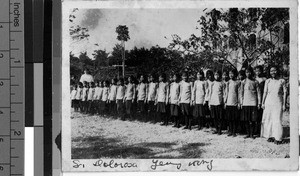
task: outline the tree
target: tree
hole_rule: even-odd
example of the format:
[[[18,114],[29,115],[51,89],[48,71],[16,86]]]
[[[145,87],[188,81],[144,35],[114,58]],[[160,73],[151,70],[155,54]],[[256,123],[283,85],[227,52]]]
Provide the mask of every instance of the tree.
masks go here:
[[[70,52],[70,76],[74,76],[77,79],[79,79],[83,71],[82,70],[82,64],[79,59],[80,58],[73,56],[75,55]]]
[[[110,54],[105,51],[107,50],[102,50],[98,49],[100,50],[94,50],[94,53],[92,54],[94,58],[93,63],[94,68],[95,70],[95,74],[97,74],[102,67],[107,67],[108,65],[108,55]]]
[[[231,8],[227,9],[220,9],[204,10],[206,11],[205,15],[200,17],[198,21],[199,26],[197,29],[201,30],[201,36],[197,36],[193,34],[187,39],[183,40],[176,34],[172,35],[173,40],[170,44],[169,48],[177,50],[186,55],[194,55],[199,58],[204,58],[205,61],[222,62],[223,66],[237,67],[239,66],[251,64],[261,57],[270,59],[274,59],[274,54],[280,51],[281,46],[279,44],[281,38],[280,33],[289,21],[289,13],[288,9],[282,8],[264,9],[266,8],[250,8],[246,9]]]
[[[74,23],[74,21],[76,18],[76,13],[79,9],[78,8],[74,8],[70,14],[69,17],[70,26],[69,31],[70,36],[73,42],[70,44],[73,44],[84,40],[88,40],[88,39],[90,35],[87,33],[89,32],[88,28],[79,26]]]
[[[129,40],[130,38],[128,28],[126,25],[119,25],[116,29],[116,33],[118,34],[117,38],[120,42],[121,40],[122,47],[123,45],[122,59],[123,75],[124,78],[125,74],[125,42]]]
[[[95,64],[94,66],[94,62],[87,54],[87,52],[83,52],[81,53],[80,53],[79,57],[78,57],[81,63],[81,70],[83,71],[84,69],[88,69],[91,75],[95,75],[96,71]]]
[[[110,66],[114,65],[118,65],[122,64],[122,60],[123,46],[120,44],[116,44],[113,48],[113,49],[110,56],[109,55],[109,59],[108,63]],[[125,52],[129,52],[127,51],[125,50]]]

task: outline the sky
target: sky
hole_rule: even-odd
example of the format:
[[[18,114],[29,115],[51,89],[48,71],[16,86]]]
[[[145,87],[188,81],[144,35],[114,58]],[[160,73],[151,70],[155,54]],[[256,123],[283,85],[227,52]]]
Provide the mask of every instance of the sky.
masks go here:
[[[87,27],[89,30],[90,37],[88,41],[76,42],[71,42],[71,51],[76,55],[80,54],[80,52],[86,50],[89,56],[92,56],[93,51],[96,49],[104,49],[108,52],[111,52],[113,47],[120,42],[116,39],[117,35],[115,30],[118,25],[126,25],[129,29],[130,40],[126,44],[126,49],[131,49],[135,47],[139,48],[143,47],[148,48],[157,45],[161,47],[167,47],[172,40],[171,34],[178,34],[182,39],[186,39],[192,34],[199,36],[201,33],[199,29],[197,31],[196,26],[198,26],[197,20],[204,14],[203,9],[78,9],[80,10],[75,12],[76,19],[72,25],[79,25],[83,27]],[[96,42],[99,46],[95,46]]]

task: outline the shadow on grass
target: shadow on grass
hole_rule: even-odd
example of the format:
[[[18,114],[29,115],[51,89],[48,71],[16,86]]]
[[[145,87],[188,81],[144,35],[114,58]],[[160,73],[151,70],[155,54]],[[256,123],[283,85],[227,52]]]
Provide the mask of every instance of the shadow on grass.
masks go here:
[[[72,159],[92,159],[104,157],[105,158],[127,158],[131,156],[137,156],[149,153],[150,151],[149,149],[140,147],[128,146],[123,146],[119,144],[120,140],[121,139],[109,138],[104,138],[100,136],[99,137],[77,138],[73,139],[71,143],[80,143],[81,147],[72,147]]]
[[[204,143],[192,143],[188,144],[176,149],[172,149],[172,145],[177,145],[177,143],[161,142],[144,143],[140,143],[132,145],[128,145],[120,144],[121,139],[111,138],[105,138],[101,136],[91,137],[84,138],[80,137],[78,138],[72,139],[72,159],[87,159],[110,158],[114,159],[119,158],[143,159],[160,158],[200,158],[203,151],[200,147],[208,145]],[[180,155],[173,156],[172,154],[168,154],[168,153],[176,151]],[[157,150],[157,148],[162,149],[164,150]]]
[[[202,154],[203,152],[204,154],[204,150],[200,148],[206,145],[207,145],[209,144],[201,143],[190,143],[183,146],[183,147],[179,149],[180,154],[181,152],[182,157],[189,158],[200,158]]]

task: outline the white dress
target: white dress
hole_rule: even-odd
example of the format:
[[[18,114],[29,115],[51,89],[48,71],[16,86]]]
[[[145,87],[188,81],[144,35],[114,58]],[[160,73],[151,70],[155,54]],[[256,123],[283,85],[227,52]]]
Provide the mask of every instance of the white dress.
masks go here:
[[[282,79],[269,79],[265,81],[264,92],[265,97],[266,95],[265,104],[265,108],[263,114],[261,128],[261,136],[267,138],[274,137],[276,141],[281,141],[283,132],[282,124],[283,108],[282,110],[283,104],[283,96],[285,91],[286,93],[285,81]]]

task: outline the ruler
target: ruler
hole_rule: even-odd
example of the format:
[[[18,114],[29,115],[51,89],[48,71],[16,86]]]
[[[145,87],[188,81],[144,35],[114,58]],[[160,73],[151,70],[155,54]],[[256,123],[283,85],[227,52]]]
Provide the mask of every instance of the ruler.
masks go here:
[[[24,80],[25,76],[24,63],[24,4],[23,0],[0,0],[1,5],[0,6],[0,176],[20,176],[24,175],[24,113]]]

